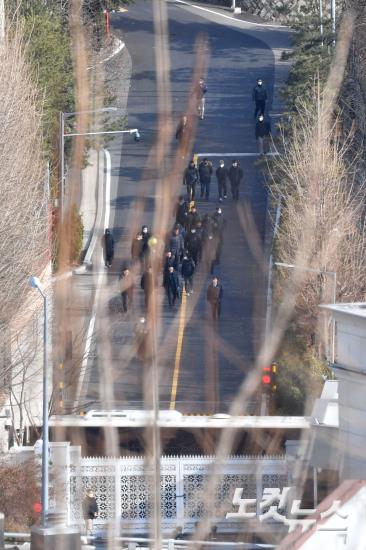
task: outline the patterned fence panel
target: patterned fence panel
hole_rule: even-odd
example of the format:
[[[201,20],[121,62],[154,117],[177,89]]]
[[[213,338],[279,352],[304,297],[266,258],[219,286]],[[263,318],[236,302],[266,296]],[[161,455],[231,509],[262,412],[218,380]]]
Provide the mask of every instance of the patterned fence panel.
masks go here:
[[[71,525],[82,523],[81,502],[87,488],[93,488],[99,507],[99,514],[96,523],[97,528],[104,528],[109,523],[117,521],[124,532],[139,533],[148,531],[151,517],[151,487],[148,474],[145,470],[143,457],[113,459],[107,458],[82,458],[79,466],[70,466],[70,507],[69,516]],[[161,457],[161,524],[164,531],[172,530],[179,525],[186,529],[191,528],[205,513],[205,497],[207,493],[207,484],[212,478],[212,469],[215,465],[215,457],[200,456],[190,457]],[[234,511],[232,504],[233,493],[237,487],[242,487],[246,498],[261,498],[263,487],[282,487],[287,485],[287,470],[285,457],[229,457],[224,461],[210,504],[210,515],[215,522],[224,522],[226,512]],[[235,525],[225,520],[225,528],[235,529]],[[214,501],[214,515],[212,511],[212,501]]]

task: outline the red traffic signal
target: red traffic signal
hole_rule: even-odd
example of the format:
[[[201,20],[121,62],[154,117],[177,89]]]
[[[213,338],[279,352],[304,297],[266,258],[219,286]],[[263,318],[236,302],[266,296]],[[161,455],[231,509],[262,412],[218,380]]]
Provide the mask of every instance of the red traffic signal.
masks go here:
[[[276,363],[272,363],[271,366],[262,368],[262,386],[266,389],[274,391],[277,389],[276,382],[277,367]]]
[[[40,513],[42,510],[42,504],[39,502],[35,502],[33,505],[33,509],[35,513]]]
[[[270,385],[271,383],[271,368],[269,367],[263,367],[262,370],[262,383],[265,385]]]

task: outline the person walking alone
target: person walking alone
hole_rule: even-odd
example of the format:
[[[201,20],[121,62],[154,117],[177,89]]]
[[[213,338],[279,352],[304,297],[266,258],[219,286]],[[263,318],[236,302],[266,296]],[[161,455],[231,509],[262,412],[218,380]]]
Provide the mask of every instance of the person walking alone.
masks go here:
[[[219,201],[222,202],[223,198],[226,199],[227,197],[227,184],[228,178],[229,176],[228,171],[225,166],[224,160],[220,160],[219,162],[219,166],[216,170],[216,175],[218,186]]]
[[[258,114],[264,115],[266,104],[268,98],[267,91],[263,85],[263,81],[261,78],[257,78],[257,83],[252,92],[252,98],[255,103],[255,107],[254,118],[256,119]]]
[[[231,186],[232,197],[234,201],[238,201],[239,199],[239,188],[241,181],[243,177],[243,172],[241,168],[240,169],[240,164],[238,160],[233,160],[232,165],[229,170],[229,178]]]
[[[213,170],[211,162],[206,158],[205,158],[200,162],[198,170],[199,172],[199,177],[201,185],[201,198],[205,197],[208,202],[209,199],[211,178]]]
[[[120,279],[120,287],[122,302],[122,308],[125,313],[132,307],[133,303],[134,281],[133,276],[131,272],[127,266],[122,271]]]
[[[83,516],[86,523],[86,532],[87,536],[92,536],[93,532],[93,523],[98,514],[98,505],[95,498],[94,493],[90,488],[87,492],[82,504],[83,512]]]
[[[179,298],[180,292],[180,286],[179,279],[177,271],[175,271],[173,266],[170,266],[167,275],[165,283],[165,288],[168,299],[169,307],[173,307],[177,298]]]
[[[258,142],[259,146],[259,155],[266,155],[269,150],[269,142],[271,134],[271,124],[269,120],[264,118],[264,115],[259,115],[256,125],[255,132],[255,137]]]
[[[206,298],[211,307],[212,315],[213,320],[217,320],[220,316],[221,312],[221,303],[223,295],[223,290],[222,286],[219,281],[218,277],[214,276],[207,290]]]
[[[188,202],[194,201],[196,193],[196,186],[199,181],[199,173],[197,169],[193,160],[191,160],[183,175],[183,185],[186,186],[188,198]]]
[[[105,266],[110,268],[112,264],[114,256],[114,239],[110,229],[107,228],[105,231],[104,238],[104,252]]]
[[[181,271],[184,282],[185,291],[188,297],[190,294],[190,292],[193,292],[193,277],[195,269],[195,264],[192,258],[188,255],[187,250],[183,257]]]
[[[197,109],[201,120],[205,119],[204,118],[205,110],[205,96],[207,92],[207,87],[205,82],[203,78],[200,78],[199,82],[196,88],[195,93],[197,100]]]

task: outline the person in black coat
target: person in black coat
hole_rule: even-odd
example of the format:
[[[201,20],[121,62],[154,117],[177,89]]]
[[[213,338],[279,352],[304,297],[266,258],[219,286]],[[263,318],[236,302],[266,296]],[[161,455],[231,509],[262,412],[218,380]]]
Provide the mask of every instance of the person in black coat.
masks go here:
[[[132,274],[128,267],[125,267],[122,271],[120,278],[120,287],[122,302],[122,307],[125,314],[128,310],[128,309],[132,307],[133,303],[134,279]]]
[[[219,162],[219,166],[216,170],[216,176],[218,185],[219,201],[222,202],[223,198],[226,199],[227,197],[227,184],[228,178],[229,176],[228,171],[225,166],[224,160],[220,160]]]
[[[142,236],[143,240],[141,257],[141,261],[142,267],[146,269],[146,268],[150,263],[150,250],[149,241],[151,237],[151,232],[149,232],[148,227],[147,225],[143,225],[141,231]]]
[[[221,312],[221,303],[223,295],[223,289],[221,284],[216,276],[215,276],[208,287],[206,295],[207,302],[211,305],[212,316],[213,320],[217,320],[220,316]]]
[[[208,236],[213,234],[213,221],[212,217],[208,214],[205,214],[202,221],[202,243],[204,247],[206,241],[207,241]]]
[[[176,223],[181,225],[185,229],[187,225],[188,215],[189,210],[187,202],[184,200],[183,196],[179,196],[175,208],[175,215]]]
[[[169,248],[171,252],[173,257],[175,258],[176,264],[178,267],[180,264],[181,260],[184,250],[184,239],[179,228],[180,227],[175,227],[173,231],[173,233],[170,239]]]
[[[196,228],[200,220],[200,217],[196,207],[194,206],[193,206],[188,214],[187,219],[187,223],[186,228],[188,232],[191,231],[192,228]]]
[[[266,102],[268,98],[267,92],[264,86],[263,87],[263,82],[261,78],[257,78],[257,83],[252,92],[252,98],[255,103],[255,109],[254,118],[256,118],[258,114],[264,115],[265,110]]]
[[[166,254],[163,266],[163,285],[162,285],[165,289],[165,284],[168,272],[169,272],[169,267],[174,267],[174,270],[178,268],[177,262],[175,257],[173,256],[171,251],[168,251]]]
[[[136,355],[139,360],[144,363],[150,362],[152,358],[153,352],[152,339],[152,335],[149,324],[148,320],[144,317],[140,317],[136,323],[134,329],[135,344],[136,350]]]
[[[215,212],[212,217],[213,221],[213,230],[216,237],[218,241],[217,245],[216,262],[218,264],[220,263],[220,259],[224,238],[224,230],[226,225],[226,221],[222,212],[221,207],[217,207]]]
[[[85,497],[82,502],[83,514],[84,519],[86,523],[87,536],[91,536],[93,531],[93,520],[97,517],[98,513],[98,505],[95,498],[94,494],[92,490],[88,490]]]
[[[106,267],[111,267],[112,262],[114,257],[114,239],[110,229],[107,228],[105,231],[104,238],[104,255],[105,263]]]
[[[265,119],[263,115],[259,115],[257,122],[256,121],[255,134],[256,140],[258,141],[259,147],[259,153],[262,155],[267,153],[269,149],[269,141],[271,134],[271,124],[269,119]]]
[[[213,273],[214,267],[216,263],[218,246],[218,237],[213,232],[209,234],[205,240],[203,247],[203,257],[206,268],[210,273]]]
[[[202,240],[195,227],[194,226],[186,236],[185,241],[185,246],[196,267],[201,258],[202,252]]]
[[[201,185],[201,198],[205,197],[206,200],[209,200],[211,178],[213,170],[211,162],[205,157],[200,163],[198,168],[200,181]]]
[[[239,188],[241,181],[243,177],[243,172],[241,168],[240,169],[240,164],[238,160],[233,160],[232,165],[229,170],[229,180],[230,180],[232,196],[234,201],[238,201],[239,199]]]
[[[199,181],[199,174],[197,169],[193,160],[191,160],[188,166],[184,172],[183,179],[183,185],[185,185],[187,190],[188,199],[189,203],[195,199],[196,191],[196,186]]]
[[[154,282],[153,277],[152,268],[150,265],[144,272],[141,278],[141,287],[144,292],[144,300],[146,311],[148,312],[150,308],[151,302],[151,298],[154,288]]]
[[[192,291],[193,293],[193,276],[195,269],[195,263],[193,259],[189,256],[187,252],[185,252],[182,262],[181,270],[182,276],[184,280],[185,290],[188,297]]]
[[[138,263],[140,263],[140,267],[141,267],[145,243],[142,232],[138,232],[136,236],[132,241],[131,246],[131,254],[132,262],[134,265]]]
[[[165,288],[168,299],[169,306],[171,307],[175,305],[176,298],[179,298],[180,292],[180,286],[179,279],[177,271],[175,271],[173,266],[169,266],[168,272],[165,283]]]

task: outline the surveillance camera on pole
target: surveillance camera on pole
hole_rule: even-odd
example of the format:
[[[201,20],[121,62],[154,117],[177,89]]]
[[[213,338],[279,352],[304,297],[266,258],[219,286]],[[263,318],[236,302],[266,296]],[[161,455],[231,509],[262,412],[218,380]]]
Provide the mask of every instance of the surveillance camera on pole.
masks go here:
[[[135,142],[139,142],[141,138],[141,136],[138,129],[132,129],[131,131],[130,129],[130,134],[133,134]]]

